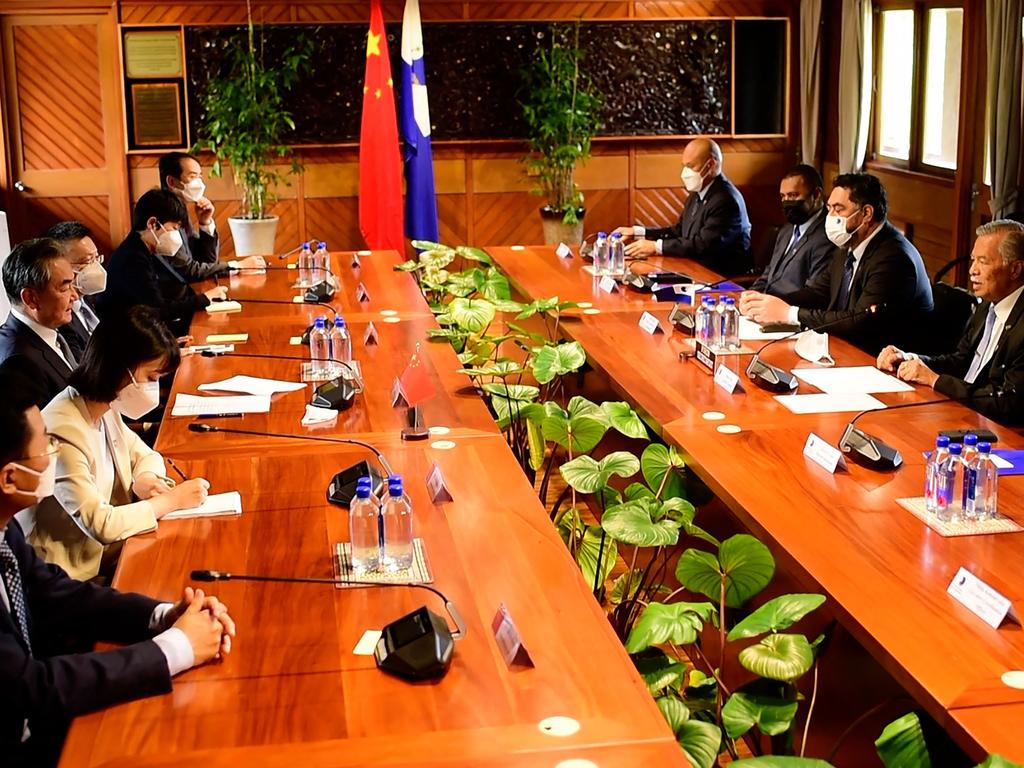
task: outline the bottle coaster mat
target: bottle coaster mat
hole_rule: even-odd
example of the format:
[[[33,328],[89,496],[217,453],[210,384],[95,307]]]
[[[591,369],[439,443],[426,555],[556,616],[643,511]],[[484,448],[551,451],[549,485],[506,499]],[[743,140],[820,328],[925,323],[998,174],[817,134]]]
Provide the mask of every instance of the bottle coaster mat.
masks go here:
[[[351,581],[385,583],[433,583],[433,576],[426,555],[424,541],[419,538],[415,538],[413,544],[414,553],[412,566],[408,569],[373,573],[357,574],[352,570],[350,542],[341,542],[336,544],[334,561],[336,578],[340,581]],[[346,586],[339,583],[338,588]]]
[[[947,522],[938,520],[934,515],[927,512],[924,497],[896,499],[897,503],[912,513],[919,519],[942,536],[948,537],[1008,533],[1020,532],[1024,528],[1013,520],[1007,517],[1000,515],[995,518],[979,521],[969,521]]]

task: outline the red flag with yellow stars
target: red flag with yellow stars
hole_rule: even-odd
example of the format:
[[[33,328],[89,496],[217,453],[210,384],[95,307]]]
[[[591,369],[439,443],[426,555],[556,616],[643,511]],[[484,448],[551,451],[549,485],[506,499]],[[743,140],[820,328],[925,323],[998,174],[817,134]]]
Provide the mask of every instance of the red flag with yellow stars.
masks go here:
[[[392,78],[384,23],[379,0],[371,0],[370,24],[367,41],[359,156],[359,221],[362,234],[370,249],[393,249],[404,253],[403,224],[402,170]]]
[[[416,348],[407,366],[400,377],[401,390],[407,403],[411,406],[417,405],[433,397],[435,393],[434,384],[426,365],[422,359],[418,342]]]

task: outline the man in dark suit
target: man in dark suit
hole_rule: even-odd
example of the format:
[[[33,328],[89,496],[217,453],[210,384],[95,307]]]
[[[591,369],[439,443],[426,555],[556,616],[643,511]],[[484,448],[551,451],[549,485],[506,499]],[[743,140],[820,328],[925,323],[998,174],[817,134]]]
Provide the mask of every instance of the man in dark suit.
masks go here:
[[[42,417],[29,390],[33,384],[0,366],[0,671],[0,752],[4,766],[48,766],[56,763],[65,730],[73,717],[124,701],[169,692],[173,675],[230,652],[235,628],[225,606],[199,590],[186,589],[182,600],[173,604],[70,579],[62,569],[39,560],[13,517],[17,511],[52,493],[56,463],[56,446],[46,433]],[[82,647],[98,642],[122,643],[122,648],[99,652],[69,652],[69,637]]]
[[[780,182],[780,196],[784,214],[788,223],[781,228],[777,236],[771,261],[762,274],[751,286],[751,290],[776,296],[782,296],[802,289],[829,266],[835,247],[825,233],[825,209],[821,176],[811,165],[799,164],[789,171]]]
[[[181,199],[186,208],[191,205],[195,212],[198,228],[193,223],[188,215],[182,223],[183,235],[181,248],[168,259],[177,271],[190,283],[228,274],[233,269],[252,269],[265,267],[266,263],[262,256],[252,256],[235,261],[223,262],[219,261],[219,239],[214,218],[215,205],[206,197],[201,165],[195,157],[183,152],[171,152],[160,157],[159,168],[162,188],[171,191]]]
[[[18,244],[3,264],[3,280],[11,305],[11,313],[0,329],[0,362],[17,357],[20,369],[30,371],[38,383],[39,405],[43,406],[67,386],[67,379],[78,360],[66,338],[57,331],[71,321],[73,301],[78,297],[73,287],[74,275],[72,268],[57,242],[51,239],[41,238]]]
[[[97,296],[97,312],[103,320],[139,304],[156,308],[165,323],[180,336],[186,336],[194,312],[208,306],[212,300],[227,298],[227,287],[219,286],[198,295],[168,260],[182,247],[181,225],[189,217],[184,205],[171,191],[155,188],[145,193],[136,204],[133,214],[133,230],[111,255],[106,290]]]
[[[743,196],[723,174],[723,159],[721,150],[716,142],[703,138],[690,141],[683,151],[681,180],[688,194],[680,220],[674,226],[662,228],[621,227],[616,230],[629,242],[625,249],[627,257],[638,258],[659,254],[683,257],[698,261],[723,274],[734,275],[750,269],[750,225]]]
[[[106,272],[102,265],[104,258],[92,239],[90,230],[81,221],[61,221],[47,230],[44,236],[56,240],[60,245],[74,272],[74,287],[79,297],[72,303],[72,318],[70,323],[57,330],[68,342],[76,358],[81,359],[89,338],[100,321],[92,306],[92,296],[103,291],[106,285]]]
[[[928,357],[905,352],[893,345],[885,347],[878,356],[877,365],[880,369],[896,373],[900,379],[924,385],[953,398],[981,397],[968,404],[992,419],[1014,426],[1024,424],[1024,299],[1024,224],[1008,220],[998,220],[978,227],[969,273],[972,291],[985,302],[976,309],[956,350],[950,354]]]
[[[741,294],[740,311],[758,323],[789,323],[811,328],[828,325],[828,332],[839,336],[873,355],[877,354],[889,339],[901,344],[912,342],[933,305],[931,288],[920,254],[886,219],[887,203],[885,189],[877,178],[869,174],[843,174],[836,178],[829,200],[825,226],[828,237],[837,247],[829,267],[804,288],[779,298],[750,290]]]

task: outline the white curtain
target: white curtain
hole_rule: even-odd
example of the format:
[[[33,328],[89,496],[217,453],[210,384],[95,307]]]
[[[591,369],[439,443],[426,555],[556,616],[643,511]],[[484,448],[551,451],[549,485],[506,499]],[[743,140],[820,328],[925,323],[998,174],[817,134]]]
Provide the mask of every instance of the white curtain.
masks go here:
[[[861,171],[865,162],[869,129],[873,69],[872,36],[872,0],[843,0],[838,105],[839,141],[839,173]]]
[[[1022,0],[988,0],[986,8],[987,56],[987,124],[990,151],[991,191],[990,209],[994,218],[1002,218],[1017,210],[1019,198],[1019,177],[1021,157],[1022,107],[1022,34],[1021,30]]]
[[[800,13],[800,97],[801,119],[802,162],[817,167],[818,150],[820,94],[821,50],[821,32],[822,0],[801,0]]]

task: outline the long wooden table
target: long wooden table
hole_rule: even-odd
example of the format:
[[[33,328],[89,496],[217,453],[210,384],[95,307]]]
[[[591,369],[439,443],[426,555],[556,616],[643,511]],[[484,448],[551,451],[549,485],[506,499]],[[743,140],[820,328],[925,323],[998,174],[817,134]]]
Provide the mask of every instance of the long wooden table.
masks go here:
[[[70,732],[61,763],[66,768],[109,765],[400,766],[556,766],[571,759],[588,759],[602,766],[686,765],[686,759],[477,394],[470,389],[447,342],[425,342],[426,329],[436,326],[410,275],[391,272],[398,254],[374,253],[356,275],[348,268],[349,254],[334,254],[335,270],[342,283],[334,302],[355,330],[355,357],[363,363],[367,389],[331,428],[306,429],[298,423],[310,390],[275,396],[270,414],[213,421],[220,426],[289,433],[291,438],[191,433],[191,418],[165,418],[156,446],[192,476],[207,476],[214,492],[238,489],[246,511],[239,517],[164,522],[156,532],[126,541],[114,585],[172,601],[196,568],[289,576],[332,577],[334,544],[347,539],[347,511],[326,502],[325,489],[334,472],[373,455],[357,446],[301,441],[303,434],[370,441],[404,477],[416,512],[416,535],[424,540],[436,585],[460,609],[469,630],[457,643],[451,670],[441,681],[411,686],[377,670],[372,658],[352,654],[364,631],[382,626],[423,604],[445,616],[437,598],[421,590],[236,582],[213,585],[237,621],[239,633],[233,653],[223,662],[192,670],[176,678],[173,692],[78,718]],[[290,298],[293,273],[274,271],[231,279],[231,295],[244,303],[240,314],[196,317],[191,331],[199,343],[210,333],[248,332],[239,352],[303,355],[288,339],[303,329],[318,308],[245,304],[245,297]],[[391,407],[387,393],[418,344],[439,393],[424,408],[427,424],[444,428],[429,441],[408,444],[398,437],[404,413]],[[298,363],[228,357],[183,359],[171,393],[196,393],[198,384],[239,373],[296,379]],[[505,665],[490,627],[501,603],[506,606],[533,661],[532,668]],[[455,501],[432,505],[424,477],[437,464]],[[568,736],[552,736],[539,725],[550,717],[571,717],[579,729]],[[382,336],[375,347],[362,346],[360,325],[372,321]],[[362,279],[372,301],[355,302],[354,287]]]
[[[855,465],[831,475],[801,454],[811,431],[835,444],[853,413],[794,415],[742,375],[750,354],[724,358],[739,375],[746,392],[731,395],[715,384],[709,371],[692,360],[683,363],[678,356],[692,344],[665,322],[671,307],[634,292],[604,294],[579,258],[560,259],[549,246],[519,250],[497,247],[487,249],[518,291],[528,297],[551,296],[591,303],[600,313],[573,312],[560,323],[565,335],[582,343],[591,365],[642,414],[652,428],[683,451],[690,466],[750,530],[798,564],[807,588],[827,594],[830,606],[853,635],[976,759],[995,751],[1011,759],[1024,760],[1020,725],[1024,707],[1024,692],[1008,688],[999,681],[1003,672],[1024,667],[1024,632],[1010,622],[995,631],[948,595],[945,589],[962,565],[1015,601],[1024,597],[1024,582],[1019,565],[1024,555],[1024,535],[1012,534],[942,538],[897,504],[895,499],[922,495],[924,450],[933,445],[936,432],[944,428],[985,427],[998,433],[1002,446],[1024,445],[1021,435],[955,403],[866,415],[858,425],[901,450],[905,463],[895,474],[880,474]],[[1000,510],[1024,525],[1024,479],[1006,476],[1000,484]],[[829,345],[838,365],[872,365],[870,357],[833,336]],[[788,368],[805,366],[789,341],[773,345],[765,354],[766,361]],[[887,404],[922,402],[940,398],[929,389],[918,387],[911,393],[876,395]],[[648,335],[637,327],[643,310],[657,315],[669,333]],[[703,280],[716,278],[698,265],[671,258],[664,263]],[[735,435],[717,431],[722,423],[741,428]],[[817,391],[801,382],[799,394]],[[724,416],[712,422],[710,411]]]

